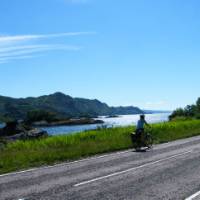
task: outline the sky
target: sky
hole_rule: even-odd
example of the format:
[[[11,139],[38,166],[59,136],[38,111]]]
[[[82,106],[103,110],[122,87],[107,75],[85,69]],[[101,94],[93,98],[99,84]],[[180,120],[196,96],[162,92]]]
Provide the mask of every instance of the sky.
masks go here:
[[[131,105],[146,109],[172,110],[178,107],[183,107],[189,104],[193,104],[199,96],[200,81],[199,77],[200,73],[200,1],[194,0],[109,0],[1,0],[0,5],[0,95],[15,97],[39,96],[59,91],[74,97],[81,97],[100,100],[112,106],[124,106]]]

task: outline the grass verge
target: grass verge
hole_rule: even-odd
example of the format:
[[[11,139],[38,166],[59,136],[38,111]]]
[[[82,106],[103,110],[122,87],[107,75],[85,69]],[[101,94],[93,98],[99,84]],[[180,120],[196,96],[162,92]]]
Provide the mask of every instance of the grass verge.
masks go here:
[[[0,150],[0,174],[6,173],[19,170],[66,161],[68,161],[90,156],[93,155],[98,154],[131,148],[132,146],[130,135],[130,133],[134,131],[135,127],[131,126],[126,127],[121,127],[88,131],[76,134],[70,135],[63,135],[51,137],[45,139],[29,141],[19,141],[12,143],[8,144],[3,150]],[[179,139],[184,138],[200,135],[200,120],[191,120],[187,121],[176,121],[156,124],[152,125],[152,134],[155,139],[156,144],[167,142]]]

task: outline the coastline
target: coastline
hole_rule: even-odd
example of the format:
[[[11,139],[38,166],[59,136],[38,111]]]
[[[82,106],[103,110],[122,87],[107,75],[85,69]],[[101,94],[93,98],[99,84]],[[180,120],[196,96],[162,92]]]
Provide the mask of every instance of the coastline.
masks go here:
[[[104,122],[103,120],[88,118],[82,118],[80,119],[75,119],[63,120],[55,122],[50,122],[44,121],[36,122],[32,123],[32,126],[35,127],[48,127],[61,126],[65,126],[82,125],[99,124],[103,124]]]

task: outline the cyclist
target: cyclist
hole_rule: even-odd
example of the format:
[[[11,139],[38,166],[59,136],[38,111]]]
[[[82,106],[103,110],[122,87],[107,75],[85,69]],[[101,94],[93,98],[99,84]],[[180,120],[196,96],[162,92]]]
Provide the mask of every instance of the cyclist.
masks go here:
[[[146,124],[149,128],[151,126],[146,122],[145,117],[145,115],[140,115],[140,120],[138,120],[136,130],[136,135],[139,147],[141,144],[141,137],[144,132],[144,127]]]

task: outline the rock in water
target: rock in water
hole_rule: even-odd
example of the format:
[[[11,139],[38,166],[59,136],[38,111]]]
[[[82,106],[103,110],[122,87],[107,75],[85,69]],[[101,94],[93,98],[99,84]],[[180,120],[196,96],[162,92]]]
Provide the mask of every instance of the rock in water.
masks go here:
[[[36,128],[33,129],[27,132],[27,137],[30,138],[37,138],[44,137],[48,136],[47,132]]]
[[[43,137],[49,136],[47,135],[49,134],[45,131],[41,130],[37,128],[33,128],[29,126],[23,125],[25,124],[14,122],[8,122],[5,127],[1,129],[0,130],[0,137],[1,137],[9,141],[21,140],[32,139]]]
[[[10,136],[3,137],[7,140],[10,141],[21,140],[36,139],[43,137],[47,137],[48,136],[47,132],[39,129],[32,129],[32,130],[25,132],[21,132],[21,133]]]

